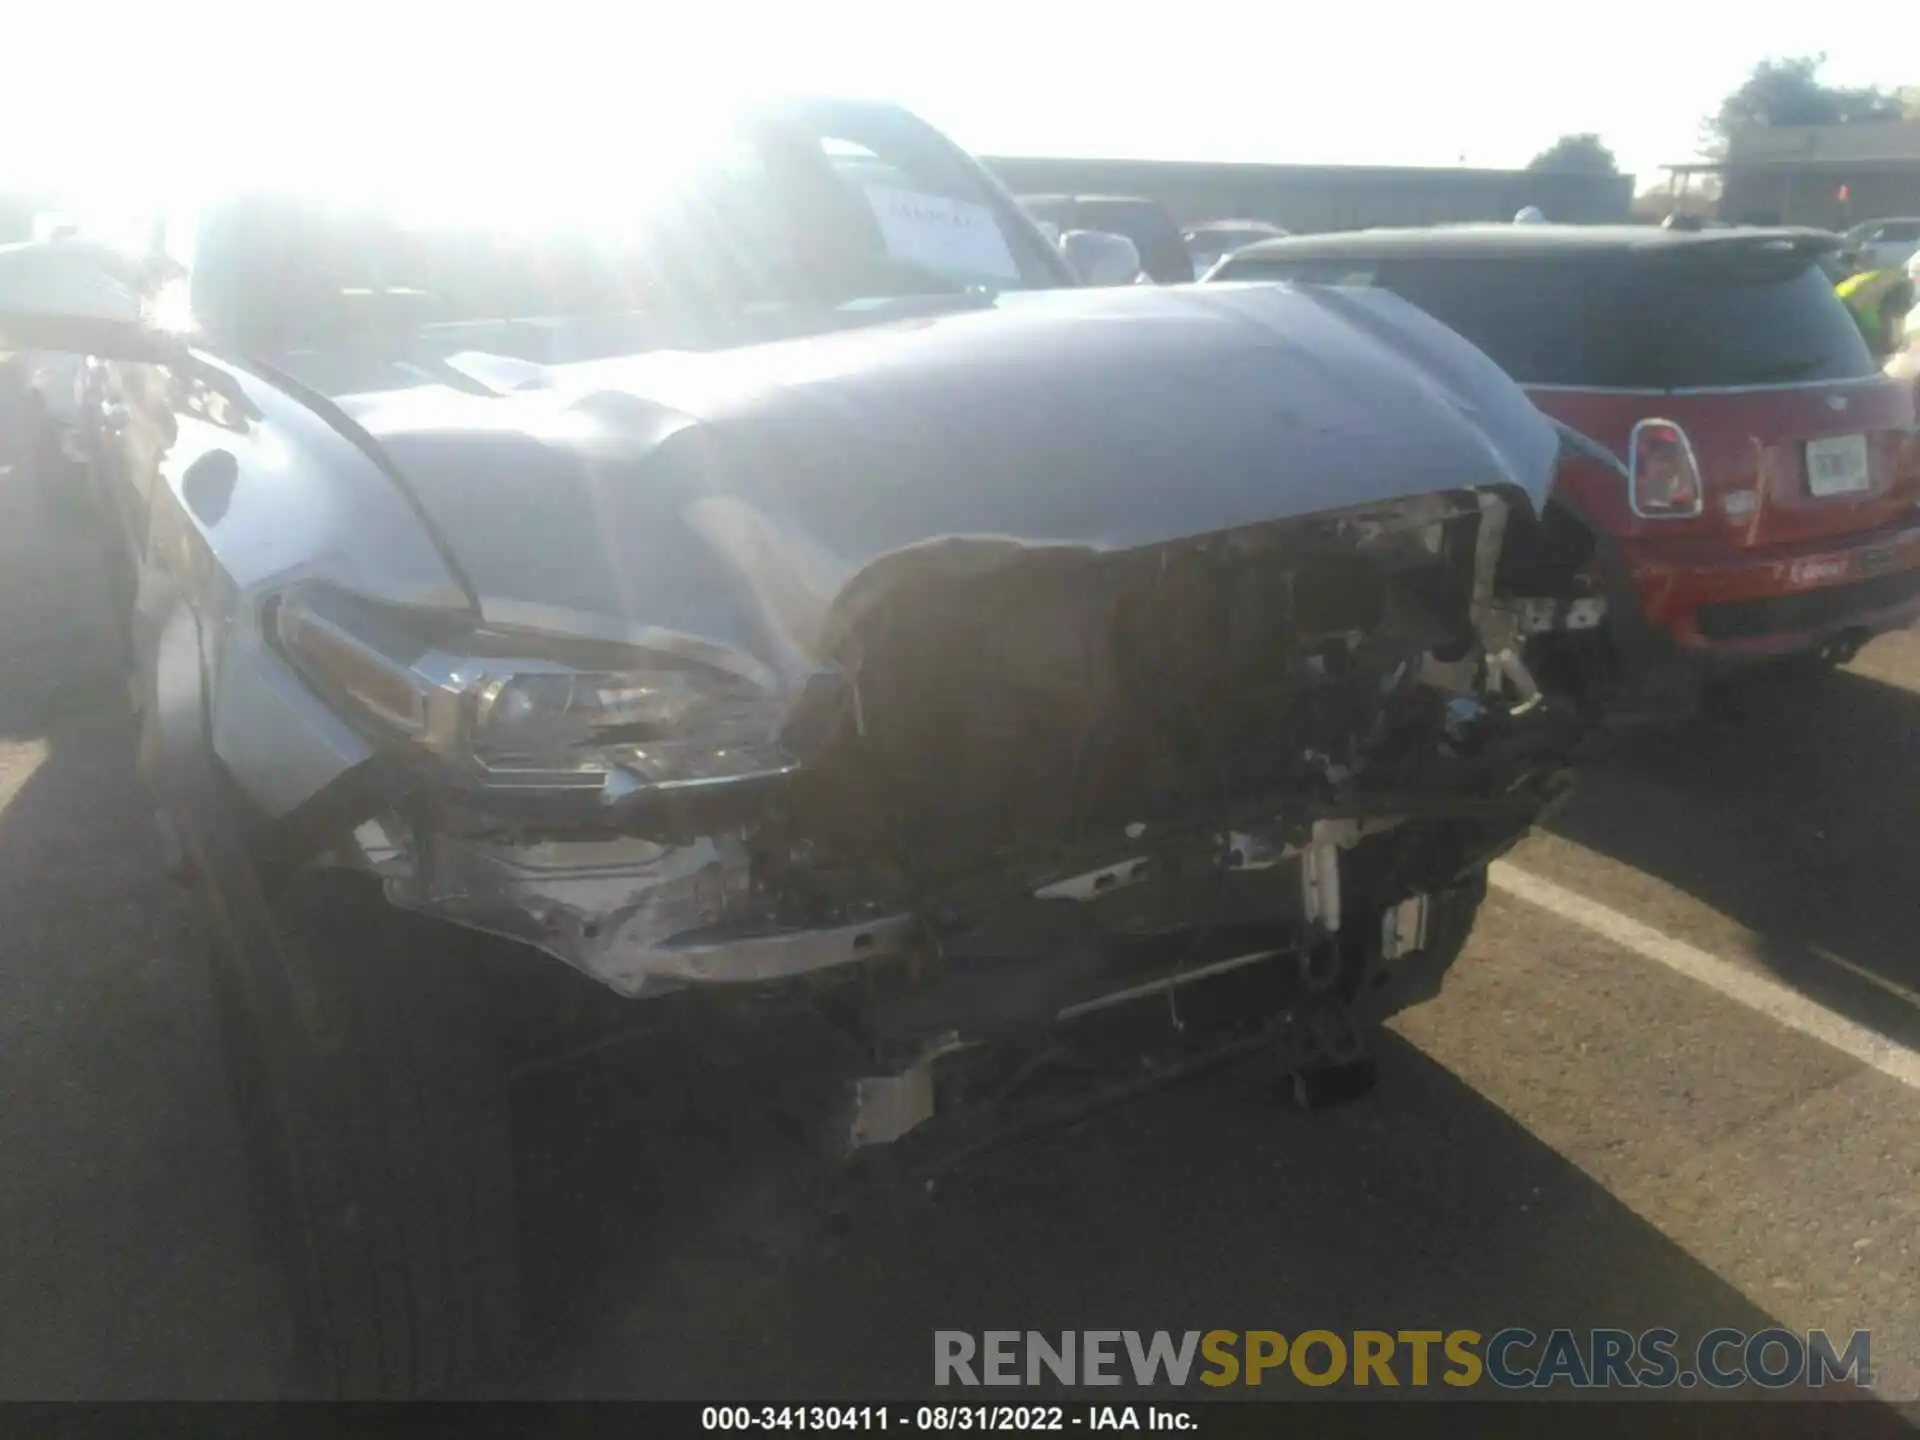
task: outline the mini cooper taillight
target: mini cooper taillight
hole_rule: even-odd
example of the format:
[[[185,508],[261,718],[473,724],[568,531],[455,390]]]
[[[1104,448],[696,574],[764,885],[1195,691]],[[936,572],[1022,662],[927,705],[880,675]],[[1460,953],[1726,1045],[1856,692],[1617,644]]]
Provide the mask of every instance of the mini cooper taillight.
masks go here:
[[[1691,518],[1703,513],[1704,497],[1698,465],[1686,433],[1676,422],[1650,418],[1636,423],[1630,441],[1629,470],[1630,502],[1634,515],[1647,519]]]

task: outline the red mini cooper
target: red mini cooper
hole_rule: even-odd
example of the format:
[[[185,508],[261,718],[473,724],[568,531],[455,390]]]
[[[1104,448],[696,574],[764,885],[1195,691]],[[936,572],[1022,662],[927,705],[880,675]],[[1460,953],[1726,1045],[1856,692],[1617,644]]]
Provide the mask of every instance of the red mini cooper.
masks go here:
[[[1260,243],[1223,259],[1209,281],[1274,280],[1390,289],[1443,321],[1501,363],[1544,411],[1613,452],[1563,469],[1561,498],[1607,538],[1621,574],[1614,606],[1635,601],[1661,668],[1696,680],[1742,660],[1808,654],[1847,659],[1873,634],[1910,624],[1920,613],[1920,515],[1912,439],[1916,413],[1912,385],[1886,377],[1817,263],[1839,243],[1822,231],[1723,229],[1692,233],[1624,227],[1474,225],[1298,237]]]

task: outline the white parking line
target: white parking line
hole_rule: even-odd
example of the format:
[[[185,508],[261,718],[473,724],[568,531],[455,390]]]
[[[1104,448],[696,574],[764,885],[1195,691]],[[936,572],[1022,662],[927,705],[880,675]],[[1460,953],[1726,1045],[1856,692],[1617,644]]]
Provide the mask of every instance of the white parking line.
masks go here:
[[[1583,928],[1620,947],[1682,975],[1781,1024],[1821,1042],[1871,1068],[1910,1087],[1920,1090],[1920,1054],[1822,1007],[1792,989],[1661,932],[1611,908],[1503,861],[1491,866],[1491,886]]]

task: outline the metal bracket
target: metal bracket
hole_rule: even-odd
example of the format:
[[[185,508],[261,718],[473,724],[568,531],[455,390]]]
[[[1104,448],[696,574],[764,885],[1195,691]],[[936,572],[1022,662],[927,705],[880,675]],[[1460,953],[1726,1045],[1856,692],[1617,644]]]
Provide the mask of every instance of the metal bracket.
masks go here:
[[[1300,868],[1303,910],[1309,923],[1317,923],[1330,933],[1337,933],[1341,923],[1341,896],[1339,846],[1333,840],[1320,838],[1320,825],[1316,824],[1313,840],[1301,855]]]
[[[410,878],[414,872],[411,852],[407,845],[393,834],[389,825],[377,817],[361,822],[353,832],[353,840],[361,866],[382,879]]]
[[[1606,600],[1594,596],[1564,602],[1548,597],[1519,597],[1500,607],[1511,612],[1518,635],[1527,636],[1559,630],[1573,631],[1593,629],[1601,625],[1607,613]]]
[[[896,1075],[860,1078],[855,1084],[854,1107],[848,1142],[853,1149],[892,1143],[934,1116],[935,1105],[931,1059],[926,1056]]]
[[[1503,682],[1510,683],[1521,699],[1513,709],[1519,714],[1522,707],[1530,707],[1541,700],[1543,693],[1517,650],[1508,648],[1488,656],[1486,689],[1490,695],[1499,695]]]
[[[1120,889],[1144,882],[1149,877],[1150,863],[1146,857],[1135,856],[1125,858],[1113,864],[1052,882],[1033,891],[1035,898],[1049,900],[1091,901]]]
[[[1384,913],[1382,921],[1381,952],[1383,959],[1391,961],[1424,948],[1426,944],[1429,919],[1429,897],[1423,893],[1408,898],[1391,907]]]

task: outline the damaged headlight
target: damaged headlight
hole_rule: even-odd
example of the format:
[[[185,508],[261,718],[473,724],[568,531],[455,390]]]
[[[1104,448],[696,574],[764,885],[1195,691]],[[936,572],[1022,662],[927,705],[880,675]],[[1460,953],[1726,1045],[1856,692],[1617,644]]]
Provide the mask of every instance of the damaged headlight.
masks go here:
[[[784,711],[771,697],[746,681],[702,667],[601,672],[519,672],[487,679],[474,688],[468,751],[495,770],[573,770],[589,759],[611,766],[646,785],[663,786],[732,779],[793,768],[774,737]]]
[[[422,617],[402,615],[336,591],[315,588],[283,597],[275,605],[272,628],[285,652],[313,684],[342,705],[362,728],[421,747],[487,786],[596,791],[608,802],[640,790],[665,790],[775,776],[798,768],[781,739],[791,709],[786,697],[698,659],[572,638],[496,632],[454,632]]]

